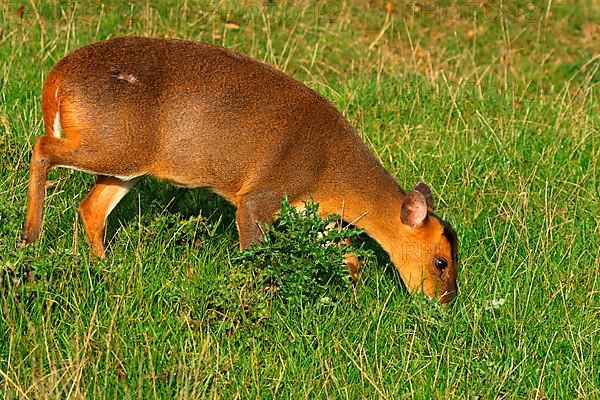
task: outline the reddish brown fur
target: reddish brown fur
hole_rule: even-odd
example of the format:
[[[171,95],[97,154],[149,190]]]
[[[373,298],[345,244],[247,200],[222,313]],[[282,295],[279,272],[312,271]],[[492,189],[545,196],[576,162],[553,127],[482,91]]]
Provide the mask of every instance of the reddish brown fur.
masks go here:
[[[345,220],[365,229],[390,255],[410,291],[424,290],[430,297],[440,293],[443,302],[452,299],[456,292],[455,243],[450,243],[443,233],[443,223],[432,212],[418,213],[430,204],[430,194],[411,191],[410,202],[405,204],[406,194],[372,155],[347,121],[327,100],[302,84],[263,64],[223,48],[187,41],[140,38],[119,38],[83,47],[58,62],[48,76],[43,92],[42,105],[47,135],[37,140],[32,155],[28,209],[24,238],[27,243],[35,240],[40,232],[46,175],[49,167],[64,166],[84,170],[101,176],[80,209],[92,252],[104,257],[102,238],[106,216],[131,184],[122,180],[147,174],[189,187],[210,187],[235,205],[241,247],[245,248],[261,237],[260,223],[271,223],[285,193],[296,206],[311,195],[319,204],[322,214],[343,213]],[[56,112],[60,114],[62,138],[53,137]],[[443,272],[433,266],[434,257],[442,257],[449,262]]]

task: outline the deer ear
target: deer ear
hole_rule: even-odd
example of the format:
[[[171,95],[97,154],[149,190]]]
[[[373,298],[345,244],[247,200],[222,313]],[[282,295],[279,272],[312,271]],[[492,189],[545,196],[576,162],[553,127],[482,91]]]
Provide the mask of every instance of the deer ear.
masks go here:
[[[427,217],[427,204],[424,195],[420,191],[414,190],[407,194],[401,208],[401,219],[402,223],[411,227],[414,228],[421,226],[425,221]]]
[[[424,197],[428,208],[432,211],[434,210],[434,204],[432,194],[430,189],[428,185],[421,181],[419,182],[418,182],[414,189],[416,191],[420,192]]]

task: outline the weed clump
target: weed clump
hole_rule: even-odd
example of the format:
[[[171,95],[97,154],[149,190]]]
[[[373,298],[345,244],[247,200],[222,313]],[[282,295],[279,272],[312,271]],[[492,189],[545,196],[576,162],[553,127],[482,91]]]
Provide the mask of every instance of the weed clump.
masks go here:
[[[249,249],[242,252],[240,259],[246,268],[253,271],[260,287],[269,287],[271,292],[287,302],[315,302],[328,303],[334,301],[337,294],[348,291],[352,284],[352,279],[344,263],[345,254],[354,253],[362,262],[371,257],[372,252],[366,249],[353,247],[347,239],[354,242],[363,231],[356,228],[347,226],[341,227],[335,223],[340,217],[333,215],[322,219],[318,213],[319,205],[313,202],[305,202],[303,209],[299,210],[294,207],[284,197],[278,217],[278,221],[264,231],[262,243],[256,243]]]

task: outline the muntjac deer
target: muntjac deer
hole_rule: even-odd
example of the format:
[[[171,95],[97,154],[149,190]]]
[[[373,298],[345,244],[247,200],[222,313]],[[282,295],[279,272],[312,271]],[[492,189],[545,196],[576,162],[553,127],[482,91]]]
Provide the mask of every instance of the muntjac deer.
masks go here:
[[[301,83],[266,65],[224,48],[190,41],[129,37],[123,37],[88,45],[63,58],[49,73],[43,89],[42,106],[46,135],[36,139],[31,160],[27,216],[23,236],[24,243],[35,242],[41,231],[47,174],[50,168],[59,166],[97,174],[97,181],[79,208],[88,241],[95,256],[105,257],[103,238],[107,216],[141,176],[149,175],[191,188],[207,186],[236,206],[236,219],[241,249],[261,239],[261,224],[272,224],[284,194],[296,207],[311,196],[319,205],[322,215],[337,213],[364,230],[388,253],[410,293],[420,291],[443,302],[449,301],[456,296],[457,238],[451,226],[434,214],[431,192],[425,183],[418,184],[413,191],[405,192],[374,157],[345,118],[324,98]]]

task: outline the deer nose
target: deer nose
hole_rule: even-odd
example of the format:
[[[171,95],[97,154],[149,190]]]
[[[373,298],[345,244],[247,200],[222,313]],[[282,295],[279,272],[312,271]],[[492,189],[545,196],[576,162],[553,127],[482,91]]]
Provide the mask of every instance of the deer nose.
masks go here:
[[[447,289],[440,295],[439,300],[440,303],[448,303],[452,301],[457,295],[457,289],[456,285],[451,286],[453,287]]]

